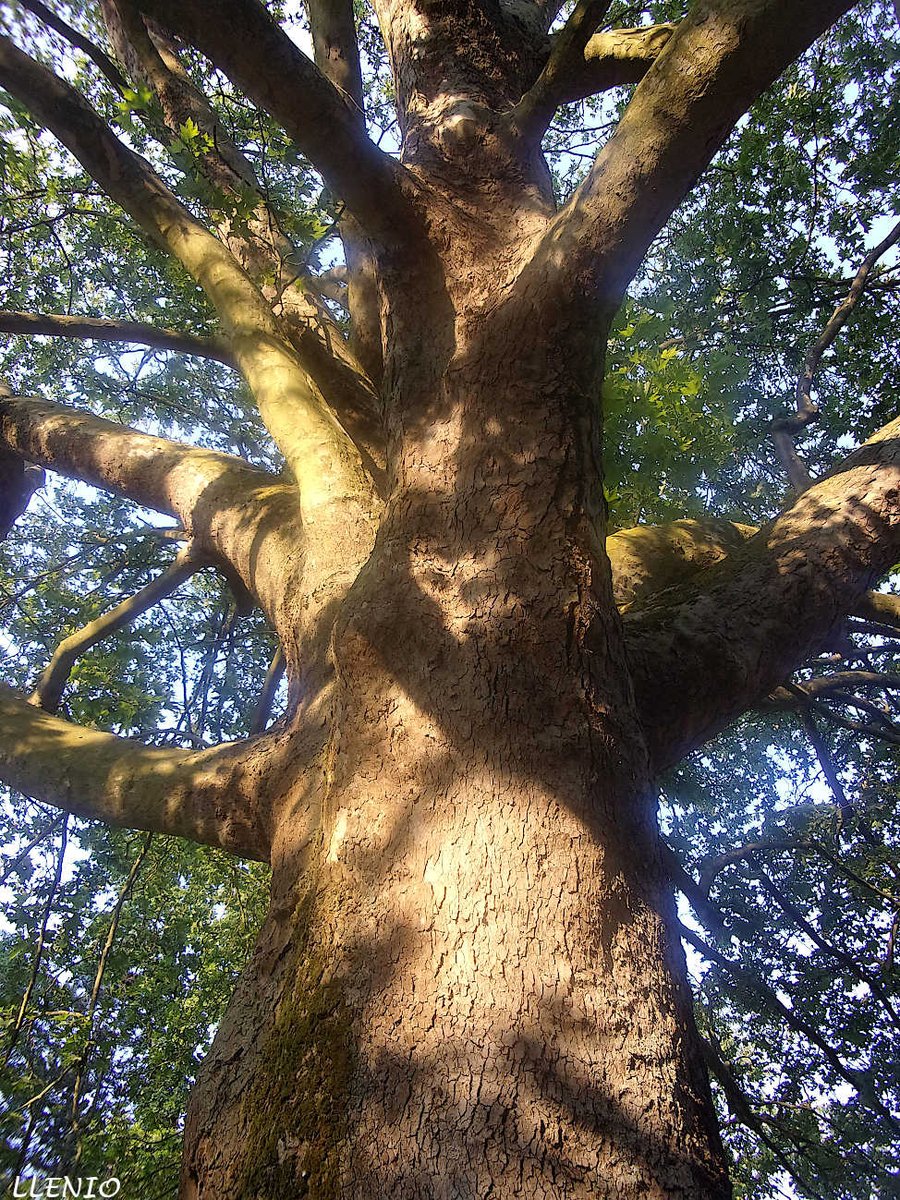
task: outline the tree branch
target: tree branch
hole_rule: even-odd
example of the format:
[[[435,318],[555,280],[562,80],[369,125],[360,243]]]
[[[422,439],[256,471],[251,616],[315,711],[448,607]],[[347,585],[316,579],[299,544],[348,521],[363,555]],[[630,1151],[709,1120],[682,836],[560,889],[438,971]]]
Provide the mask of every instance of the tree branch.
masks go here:
[[[811,478],[796,452],[795,437],[818,418],[819,410],[812,398],[812,388],[815,375],[823,354],[828,350],[850,318],[865,290],[872,271],[880,258],[900,240],[900,221],[886,237],[866,255],[852,282],[847,296],[837,305],[819,337],[808,352],[796,386],[796,407],[794,415],[777,418],[771,425],[772,438],[791,485],[798,494],[810,486]]]
[[[362,115],[364,109],[364,96],[353,4],[352,0],[305,0],[313,43],[315,65],[340,93],[349,107]]]
[[[129,427],[40,399],[0,394],[0,447],[6,445],[22,457],[177,518],[199,546],[233,568],[278,629],[284,629],[285,588],[284,561],[294,562],[303,543],[296,488],[234,457],[137,432]]]
[[[900,596],[888,593],[870,592],[854,607],[853,614],[867,620],[871,620],[894,629],[900,630]]]
[[[84,818],[104,821],[112,825],[180,836],[265,862],[269,851],[266,813],[261,812],[255,773],[247,764],[247,747],[237,743],[198,752],[151,749],[133,741],[72,724],[44,713],[0,684],[0,723],[5,733],[0,749],[0,780],[28,796]]]
[[[614,29],[595,34],[588,42],[584,50],[582,62],[574,64],[570,74],[562,80],[558,103],[569,103],[610,89],[640,82],[668,43],[677,27],[673,22],[650,26]]]
[[[136,593],[61,641],[57,646],[49,663],[42,673],[30,699],[31,703],[49,713],[56,713],[64,690],[76,661],[88,649],[131,623],[161,600],[170,595],[187,579],[207,565],[202,556],[198,557],[196,548],[190,542],[178,555],[174,562],[153,581]]]
[[[837,1053],[812,1025],[801,1017],[796,1010],[782,1002],[775,992],[752,973],[704,942],[693,930],[679,923],[679,933],[707,960],[714,963],[756,997],[764,1009],[819,1049],[825,1059],[836,1073],[853,1087],[865,1105],[885,1118],[896,1128],[900,1124],[868,1082],[865,1071],[848,1068]]]
[[[116,937],[124,906],[132,891],[152,845],[152,832],[145,839],[120,890],[110,916],[110,920],[95,974],[85,1015],[86,1038],[75,1064],[70,1107],[71,1118],[68,1136],[75,1145],[75,1162],[80,1157],[81,1149],[79,1137],[81,1123],[79,1110],[83,1084],[88,1064],[95,1042],[95,1017],[103,980]]]
[[[900,677],[891,673],[855,670],[839,672],[806,680],[797,685],[804,694],[811,697],[826,696],[837,691],[844,691],[859,688],[877,688],[883,690],[900,690]]]
[[[682,582],[704,568],[726,557],[757,532],[755,527],[713,518],[680,520],[659,526],[641,526],[619,531],[607,538],[606,549],[612,569],[614,599],[620,608],[626,609],[653,594]]]
[[[381,317],[375,258],[358,222],[349,214],[340,221],[340,233],[347,265],[348,285],[345,299],[351,319],[351,347],[371,379],[377,384],[381,379],[383,363]],[[352,0],[306,0],[316,66],[342,94],[350,107],[360,113],[364,113],[364,96],[355,19]]]
[[[0,333],[36,336],[55,336],[115,343],[122,342],[139,344],[158,349],[213,359],[229,366],[235,367],[233,355],[225,342],[215,338],[206,338],[141,323],[115,319],[35,313],[0,309]]]
[[[26,511],[32,495],[44,483],[44,474],[41,469],[23,461],[22,457],[0,442],[0,543],[5,539],[18,519]],[[5,390],[0,382],[0,399]]]
[[[661,595],[658,601],[624,615],[626,639],[635,690],[653,760],[658,769],[675,762],[768,694],[824,643],[840,619],[856,607],[874,581],[896,562],[900,545],[900,420],[890,423],[799,498],[793,507],[722,561],[692,581]]]
[[[887,236],[866,255],[855,276],[847,295],[835,309],[819,337],[807,355],[796,387],[797,413],[800,417],[816,413],[817,409],[812,399],[811,392],[816,371],[823,354],[828,350],[850,318],[864,292],[872,271],[880,258],[892,247],[900,241],[900,222],[897,222]]]
[[[646,250],[752,101],[829,26],[853,5],[852,0],[710,0],[698,0],[678,27],[638,87],[613,136],[603,148],[582,185],[545,234],[534,264],[536,270],[579,280],[578,303],[583,303],[585,285],[604,311],[615,311]]]
[[[111,85],[121,94],[128,84],[115,64],[104,51],[62,19],[39,0],[20,0],[22,7],[30,11],[49,27],[59,34],[72,45],[81,50],[93,62]]]
[[[839,946],[827,940],[821,931],[806,918],[803,912],[774,881],[761,866],[756,866],[756,876],[765,891],[772,896],[783,911],[825,954],[840,963],[858,979],[867,985],[883,1007],[895,1029],[900,1030],[900,1017],[893,1005],[889,996],[878,979],[856,961],[854,957]]]
[[[219,313],[237,363],[254,396],[262,418],[301,485],[300,503],[309,526],[320,520],[323,506],[339,506],[343,521],[350,521],[349,510],[355,507],[366,536],[374,498],[373,486],[354,444],[338,422],[275,319],[270,306],[227,249],[173,195],[145,161],[121,143],[75,90],[19,50],[9,39],[0,36],[0,82],[30,108],[33,114],[65,144],[99,183],[168,251],[176,256],[202,287]]]
[[[22,997],[10,1034],[4,1058],[4,1066],[7,1066],[21,1031],[32,995],[38,979],[48,932],[49,923],[62,877],[68,837],[68,815],[63,822],[54,876],[44,904],[37,943],[28,982]]]
[[[707,928],[717,936],[721,936],[726,930],[724,915],[710,899],[708,889],[704,891],[685,868],[677,854],[665,841],[660,840],[663,861],[668,877],[673,887],[687,899],[695,913]]]
[[[544,78],[556,55],[560,53],[565,32],[556,36],[551,44],[551,54],[543,74],[510,114],[511,121],[522,137],[533,140],[543,135],[559,107],[617,87],[640,82],[666,45],[677,27],[673,22],[651,26],[606,30],[590,37],[579,53],[573,48],[569,58],[554,70],[552,79]]]
[[[549,57],[537,80],[512,111],[510,115],[511,123],[522,137],[535,141],[546,131],[560,102],[559,98],[569,77],[584,64],[587,44],[609,9],[612,0],[578,0],[566,24],[552,42]]]
[[[195,510],[214,490],[220,500],[228,496],[230,503],[253,504],[262,492],[273,488],[275,477],[232,456],[145,434],[110,420],[35,397],[15,396],[0,388],[0,441],[24,458],[179,519],[186,528],[198,536]],[[209,548],[219,550],[213,541]]]
[[[173,46],[153,22],[149,28],[131,0],[102,0],[104,18],[119,55],[136,79],[143,79],[157,96],[171,140],[180,138],[184,124],[191,120],[208,139],[208,147],[196,157],[197,168],[223,197],[230,196],[244,209],[250,193],[256,205],[245,221],[236,222],[227,216],[216,222],[218,235],[274,308],[305,365],[357,441],[361,441],[376,462],[380,461],[381,434],[376,393],[362,366],[346,344],[345,337],[302,274],[302,263],[295,247],[284,233],[282,218],[267,199],[249,160],[230,138],[213,107],[184,69]]]
[[[763,1123],[754,1112],[750,1101],[721,1052],[721,1048],[705,1039],[701,1039],[704,1056],[710,1071],[723,1090],[730,1111],[736,1119],[755,1132],[785,1170],[800,1182],[815,1200],[825,1200],[819,1194],[814,1192],[799,1174],[794,1166],[767,1134]]]
[[[257,0],[221,0],[211,21],[208,7],[199,0],[139,0],[141,9],[205,54],[253,100],[278,120],[369,234],[386,245],[393,245],[412,219],[399,184],[402,168],[377,148],[367,137],[361,112],[347,105],[343,96],[285,34]]]
[[[250,734],[259,734],[264,732],[269,720],[273,703],[279,686],[284,675],[286,664],[284,652],[279,643],[271,660],[253,716],[250,727]]]

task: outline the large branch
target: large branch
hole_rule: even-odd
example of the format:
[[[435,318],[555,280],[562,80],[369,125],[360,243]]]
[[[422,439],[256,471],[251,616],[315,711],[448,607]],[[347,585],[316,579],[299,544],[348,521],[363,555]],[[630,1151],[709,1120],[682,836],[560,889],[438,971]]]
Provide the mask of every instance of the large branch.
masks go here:
[[[726,557],[757,532],[755,527],[713,518],[679,520],[661,526],[639,526],[617,532],[606,539],[606,552],[612,568],[614,598],[618,607],[625,609],[653,594],[681,583],[701,570]]]
[[[744,113],[760,93],[827,28],[852,6],[855,0],[697,0],[638,87],[615,132],[599,154],[587,178],[547,232],[537,262],[557,274],[579,279],[578,296],[586,286],[606,309],[616,308],[649,246]]]
[[[213,18],[202,0],[139,0],[142,10],[204,53],[250,97],[280,123],[370,235],[387,245],[395,244],[410,216],[400,185],[401,167],[376,147],[367,136],[362,113],[346,103],[341,93],[288,37],[257,0],[219,0]]]
[[[340,231],[348,272],[347,300],[351,319],[351,345],[356,355],[373,381],[380,382],[383,364],[381,317],[375,258],[358,222],[348,214],[341,222]],[[306,0],[316,66],[342,94],[349,106],[360,113],[364,113],[364,94],[354,10],[352,0]]]
[[[180,203],[145,161],[119,141],[78,92],[18,49],[9,39],[0,36],[0,82],[66,145],[99,184],[193,275],[217,309],[237,363],[252,392],[262,418],[301,485],[301,506],[310,524],[318,519],[324,506],[340,504],[346,521],[349,507],[356,508],[366,526],[373,502],[373,486],[357,449],[335,417],[278,324],[268,303],[225,246]]]
[[[219,339],[202,337],[138,322],[114,319],[38,313],[9,310],[0,310],[0,333],[59,337],[139,344],[153,348],[191,355],[210,358],[234,367],[234,358],[228,345]]]
[[[654,764],[659,770],[673,763],[759,701],[824,644],[840,620],[859,605],[870,586],[900,558],[900,418],[884,428],[806,492],[782,516],[692,582],[663,593],[658,600],[623,616],[636,694]]]
[[[621,611],[627,611],[658,593],[693,579],[700,571],[726,558],[758,532],[758,527],[713,517],[678,519],[664,525],[648,526],[641,525],[617,531],[606,539],[606,552],[611,564],[614,600]],[[884,636],[900,628],[900,596],[870,590],[855,604],[851,614],[877,626],[874,631]]]
[[[268,859],[268,822],[257,795],[257,773],[247,759],[251,749],[236,743],[198,752],[152,749],[127,739],[85,728],[46,714],[0,684],[0,780],[23,794],[84,818],[101,820],[113,825],[177,835],[261,861]]]
[[[229,197],[243,211],[252,196],[253,210],[240,222],[225,214],[216,222],[216,232],[278,313],[305,365],[357,440],[361,440],[375,460],[379,459],[380,430],[374,388],[331,315],[310,287],[297,251],[284,232],[282,217],[265,194],[251,163],[228,134],[212,105],[187,74],[173,45],[152,21],[148,27],[132,0],[104,0],[101,5],[107,27],[120,58],[135,79],[147,83],[158,100],[170,144],[181,138],[185,123],[192,122],[207,139],[204,151],[196,156],[196,169],[204,175],[222,198]]]
[[[286,603],[283,582],[285,556],[293,562],[301,536],[296,489],[235,457],[141,433],[120,424],[41,399],[0,394],[0,447],[7,447],[25,459],[115,493],[178,519],[199,545],[234,569],[280,629],[284,627],[281,610]]]
[[[356,31],[353,0],[307,0],[306,4],[313,44],[315,65],[338,90],[351,108],[362,114],[364,107],[364,93]]]

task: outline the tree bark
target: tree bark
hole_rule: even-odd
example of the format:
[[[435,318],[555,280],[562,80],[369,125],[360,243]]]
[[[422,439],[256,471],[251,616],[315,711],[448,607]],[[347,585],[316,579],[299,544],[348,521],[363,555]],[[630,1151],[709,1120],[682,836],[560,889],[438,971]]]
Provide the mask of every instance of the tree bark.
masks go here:
[[[456,287],[459,263],[444,263],[453,305],[418,306],[418,343],[393,340],[385,377],[394,381],[392,446],[395,480],[371,557],[346,596],[332,637],[332,736],[321,781],[321,833],[295,828],[292,798],[273,816],[273,907],[254,959],[217,1037],[192,1100],[186,1138],[184,1196],[511,1197],[725,1198],[729,1190],[660,853],[646,748],[634,704],[606,555],[595,390],[603,358],[585,338],[581,355],[553,328],[522,352],[531,311],[527,294],[484,316],[497,268],[494,254],[475,286]]]

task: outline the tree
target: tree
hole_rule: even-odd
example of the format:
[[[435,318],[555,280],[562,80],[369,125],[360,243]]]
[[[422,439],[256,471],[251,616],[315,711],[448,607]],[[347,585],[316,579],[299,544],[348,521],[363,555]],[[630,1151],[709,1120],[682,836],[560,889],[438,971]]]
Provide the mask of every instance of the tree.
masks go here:
[[[279,456],[274,462],[247,415],[208,392],[205,435],[175,405],[196,386],[188,368],[168,380],[171,427],[144,432],[19,387],[0,398],[4,530],[27,502],[26,464],[61,473],[176,520],[186,546],[172,562],[146,530],[138,592],[59,643],[29,699],[3,689],[0,775],[12,788],[77,816],[187,839],[272,865],[269,911],[191,1095],[181,1195],[723,1196],[731,1192],[706,1070],[740,1107],[726,1049],[697,1033],[670,880],[691,891],[658,839],[657,779],[761,702],[797,707],[816,738],[816,693],[867,686],[861,677],[787,682],[857,612],[894,631],[896,607],[868,591],[897,561],[897,421],[882,425],[813,483],[793,448],[816,415],[810,389],[819,358],[857,302],[879,257],[861,256],[863,274],[802,371],[796,411],[774,430],[796,491],[773,521],[697,520],[611,531],[606,508],[632,481],[623,456],[604,469],[602,443],[648,370],[660,381],[691,366],[649,326],[653,306],[613,320],[650,247],[753,101],[853,5],[849,0],[700,0],[648,25],[643,6],[578,1],[554,34],[555,4],[401,1],[374,4],[383,48],[367,23],[362,56],[375,67],[386,53],[402,149],[394,157],[369,139],[353,6],[309,1],[314,64],[257,0],[221,0],[213,16],[195,0],[101,0],[105,36],[30,1],[21,6],[80,48],[90,65],[76,73],[49,70],[46,33],[1,39],[0,77],[21,135],[8,141],[7,170],[57,180],[46,225],[100,188],[117,206],[103,221],[120,224],[114,266],[133,290],[133,309],[106,314],[5,311],[7,332],[126,342],[214,361],[213,381],[236,369]],[[218,568],[240,607],[258,606],[283,648],[287,710],[268,730],[236,741],[237,714],[225,713],[215,746],[189,726],[168,738],[163,705],[154,747],[93,728],[102,712],[55,715],[76,657],[209,565]],[[560,205],[540,145],[560,106],[636,83],[583,180]],[[825,1062],[888,1123],[891,1105],[823,1042]],[[290,187],[311,188],[310,163],[326,188],[299,218]],[[817,1030],[775,996],[789,1025],[816,1043]],[[72,1117],[77,1118],[88,1049],[75,1063]],[[624,373],[623,357],[644,338],[656,347]],[[322,262],[321,243],[339,234],[342,262]],[[283,136],[273,179],[260,145]],[[36,130],[48,129],[81,166],[76,171]],[[178,304],[152,306],[158,281],[166,278]],[[610,340],[606,417],[598,402]],[[765,885],[786,900],[776,870]]]

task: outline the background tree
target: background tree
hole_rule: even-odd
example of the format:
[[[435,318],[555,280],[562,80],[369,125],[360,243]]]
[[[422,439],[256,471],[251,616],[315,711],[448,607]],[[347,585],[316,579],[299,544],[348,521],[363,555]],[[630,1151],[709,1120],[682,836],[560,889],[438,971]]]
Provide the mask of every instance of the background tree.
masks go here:
[[[688,189],[752,99],[849,4],[578,4],[552,39],[548,5],[382,5],[377,11],[310,5],[317,71],[288,38],[297,14],[240,4],[116,4],[8,7],[0,77],[9,94],[4,139],[8,397],[0,402],[2,519],[10,525],[45,466],[82,482],[50,481],[4,546],[8,678],[33,697],[31,707],[4,691],[0,770],[13,787],[76,815],[17,800],[8,810],[7,875],[32,884],[12,910],[4,988],[9,1171],[116,1165],[147,1194],[170,1194],[183,1091],[257,928],[263,929],[193,1096],[183,1180],[184,1194],[486,1194],[726,1194],[702,1063],[712,1071],[743,1190],[769,1196],[786,1170],[807,1195],[891,1195],[896,877],[892,799],[894,603],[863,593],[896,559],[893,376],[892,184],[896,176],[896,35],[883,4],[859,5],[792,67],[739,126],[687,201]],[[263,922],[261,871],[188,846],[84,823],[80,816],[179,835],[273,864],[271,905]],[[689,1022],[670,883],[688,896],[681,930],[698,952],[701,1038]],[[263,677],[275,646],[284,646],[286,713],[261,738]],[[608,323],[648,246],[679,204],[647,259],[609,336],[601,474],[597,398]],[[664,767],[665,833],[680,857],[658,849],[651,805]],[[613,593],[604,570],[602,482],[610,509]],[[364,138],[363,109],[372,139],[402,140],[401,167]],[[763,704],[698,756],[676,763],[738,716]],[[153,753],[87,728],[143,738]],[[785,470],[805,496],[785,502]]]

